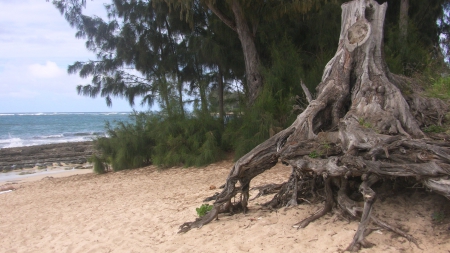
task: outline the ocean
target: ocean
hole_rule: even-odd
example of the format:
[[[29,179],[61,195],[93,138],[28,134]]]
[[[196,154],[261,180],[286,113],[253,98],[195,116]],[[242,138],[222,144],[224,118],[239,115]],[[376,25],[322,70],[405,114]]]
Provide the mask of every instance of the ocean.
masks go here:
[[[130,112],[119,112],[115,113],[105,112],[93,112],[85,113],[82,112],[78,113],[0,113],[0,148],[17,147],[69,142],[89,141],[99,136],[106,136],[105,127],[105,123],[110,122],[113,126],[116,121],[129,121]]]

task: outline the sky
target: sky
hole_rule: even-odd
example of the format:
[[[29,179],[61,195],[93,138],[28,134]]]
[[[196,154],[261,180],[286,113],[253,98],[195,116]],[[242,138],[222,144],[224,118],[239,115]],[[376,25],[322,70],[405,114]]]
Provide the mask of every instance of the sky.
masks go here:
[[[89,84],[90,80],[81,78],[76,75],[68,75],[67,66],[77,61],[95,60],[95,55],[86,49],[84,40],[75,38],[76,30],[71,27],[50,1],[42,0],[0,0],[0,113],[29,112],[127,112],[133,110],[125,99],[113,99],[112,107],[108,107],[103,97],[92,98],[78,95],[75,87],[80,84]],[[104,2],[111,2],[104,0],[89,0],[85,12],[89,15],[105,16]],[[133,108],[140,111],[149,109],[138,105]]]

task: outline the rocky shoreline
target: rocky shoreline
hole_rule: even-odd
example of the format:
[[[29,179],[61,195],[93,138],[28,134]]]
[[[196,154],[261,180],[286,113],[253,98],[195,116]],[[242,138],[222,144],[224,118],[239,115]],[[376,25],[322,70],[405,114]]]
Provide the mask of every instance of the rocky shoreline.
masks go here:
[[[93,141],[87,141],[85,142],[73,142],[41,145],[10,148],[4,148],[0,149],[0,172],[8,172],[14,170],[18,170],[30,168],[34,168],[43,169],[47,167],[53,167],[56,165],[64,165],[71,164],[78,165],[85,164],[87,160],[94,152]]]

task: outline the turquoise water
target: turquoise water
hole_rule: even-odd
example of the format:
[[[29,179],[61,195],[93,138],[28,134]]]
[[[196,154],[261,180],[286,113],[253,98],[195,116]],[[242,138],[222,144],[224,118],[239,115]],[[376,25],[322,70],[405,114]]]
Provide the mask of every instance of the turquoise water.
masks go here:
[[[87,141],[91,140],[97,136],[105,136],[105,122],[110,122],[113,126],[115,121],[129,121],[129,116],[130,112],[106,113],[99,112],[97,113],[4,113],[0,114],[0,148],[16,147],[68,142]]]

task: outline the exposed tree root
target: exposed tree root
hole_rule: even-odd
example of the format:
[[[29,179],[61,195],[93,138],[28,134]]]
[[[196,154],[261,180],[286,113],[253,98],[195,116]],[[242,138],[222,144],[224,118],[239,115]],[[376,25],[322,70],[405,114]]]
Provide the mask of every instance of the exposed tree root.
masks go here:
[[[270,184],[263,186],[255,187],[250,190],[257,190],[259,191],[257,195],[249,201],[254,200],[262,196],[276,193],[286,184],[284,183],[281,184]]]
[[[365,233],[371,217],[372,207],[376,199],[376,195],[374,191],[369,187],[379,179],[376,175],[372,174],[368,179],[366,175],[363,178],[363,182],[360,186],[360,191],[363,195],[364,199],[364,206],[359,225],[357,231],[354,236],[352,243],[348,246],[347,250],[352,252],[357,251],[362,247],[368,248],[373,246],[373,244],[369,242],[365,239]]]
[[[326,214],[331,210],[334,203],[332,190],[331,189],[331,180],[332,179],[328,178],[325,181],[325,189],[326,199],[324,207],[323,207],[318,211],[311,216],[294,225],[294,227],[300,228],[304,228],[310,224],[308,223],[310,223],[318,219]]]
[[[380,220],[372,215],[372,208],[377,196],[371,186],[380,179],[413,178],[419,183],[438,193],[450,198],[450,150],[449,137],[442,135],[425,135],[419,127],[433,124],[441,124],[449,108],[440,100],[424,98],[416,87],[409,88],[405,78],[390,74],[383,59],[383,24],[387,4],[379,5],[375,0],[355,0],[342,5],[342,18],[341,33],[336,54],[325,67],[323,78],[317,89],[317,96],[297,118],[291,126],[274,135],[238,160],[232,168],[221,193],[216,196],[213,210],[203,217],[193,222],[183,224],[180,228],[180,232],[185,232],[193,228],[198,228],[215,219],[222,212],[234,213],[240,211],[246,212],[249,199],[250,182],[256,176],[271,168],[279,161],[292,167],[291,175],[286,183],[272,187],[260,188],[259,196],[279,189],[271,201],[264,205],[273,208],[287,206],[296,206],[301,200],[317,198],[319,191],[325,191],[325,205],[318,212],[295,225],[300,228],[321,217],[336,206],[346,214],[354,218],[360,218],[358,229],[347,250],[354,251],[373,245],[365,239],[370,232],[368,226],[370,221],[404,237],[419,246],[412,236]],[[230,203],[239,192],[240,196],[238,204]],[[353,199],[361,198],[365,201],[363,206]],[[404,96],[401,91],[410,88],[408,95]]]
[[[371,218],[372,221],[379,226],[383,228],[393,232],[405,238],[409,241],[414,243],[419,249],[421,249],[417,241],[413,236],[408,234],[400,229],[393,226],[377,218],[372,215]]]

